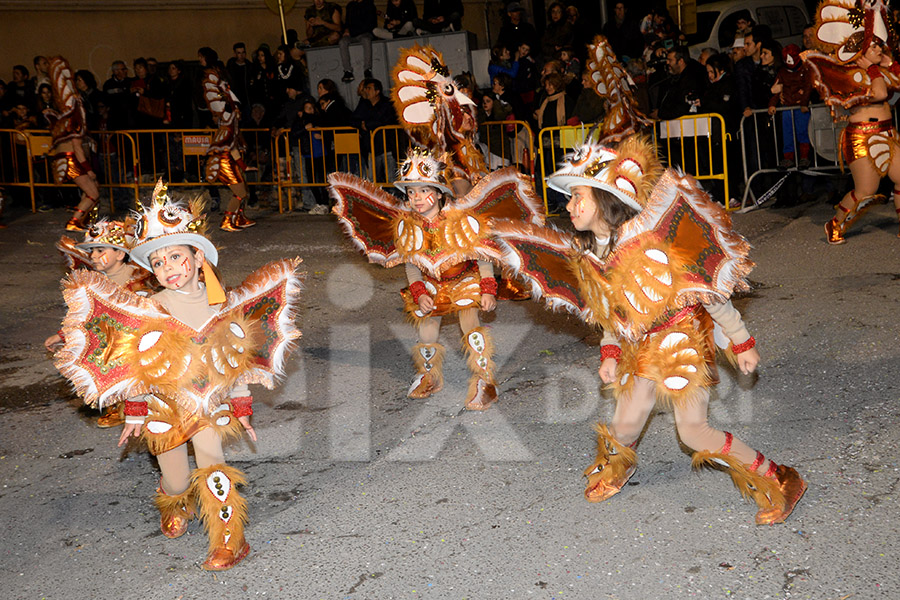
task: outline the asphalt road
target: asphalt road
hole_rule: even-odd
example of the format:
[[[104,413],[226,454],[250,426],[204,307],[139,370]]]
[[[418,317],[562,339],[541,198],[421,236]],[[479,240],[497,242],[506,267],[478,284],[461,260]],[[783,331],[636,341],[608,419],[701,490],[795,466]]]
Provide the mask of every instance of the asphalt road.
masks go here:
[[[594,459],[594,423],[611,415],[613,401],[598,390],[599,337],[565,315],[549,314],[533,303],[503,303],[488,320],[496,336],[501,402],[483,414],[462,410],[467,377],[455,321],[441,330],[448,352],[445,390],[424,402],[404,397],[413,373],[407,351],[415,337],[399,308],[403,271],[369,265],[346,243],[333,218],[261,212],[258,226],[240,234],[215,233],[226,280],[233,285],[267,260],[300,255],[308,272],[300,319],[303,337],[282,386],[275,391],[255,390],[257,445],[242,441],[227,448],[228,461],[247,472],[251,554],[238,568],[217,575],[200,570],[208,542],[198,522],[177,541],[162,537],[152,500],[159,471],[141,448],[116,449],[118,431],[95,428],[93,411],[81,406],[55,371],[41,344],[64,316],[58,282],[64,272],[54,246],[67,214],[18,215],[0,235],[0,532],[0,597],[12,599],[298,598],[303,599],[553,599],[798,598],[823,600],[900,599],[898,512],[900,417],[897,366],[900,355],[900,246],[893,207],[878,206],[858,225],[845,246],[827,247],[822,229],[832,210],[823,202],[734,216],[737,228],[755,244],[754,290],[735,299],[758,342],[763,361],[758,377],[737,379],[727,371],[711,406],[711,421],[807,477],[810,489],[786,524],[767,528],[753,525],[754,506],[740,498],[723,472],[691,472],[689,455],[677,441],[670,412],[655,413],[638,448],[639,469],[627,488],[608,502],[592,505],[583,499],[582,469]]]

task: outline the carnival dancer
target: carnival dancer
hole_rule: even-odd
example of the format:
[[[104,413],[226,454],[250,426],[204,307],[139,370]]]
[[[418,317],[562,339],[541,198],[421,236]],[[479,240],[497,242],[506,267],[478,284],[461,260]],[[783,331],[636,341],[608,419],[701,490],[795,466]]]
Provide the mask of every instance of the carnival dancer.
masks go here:
[[[74,182],[83,193],[73,215],[66,224],[66,229],[70,231],[84,231],[97,207],[100,194],[98,183],[90,158],[86,125],[86,114],[79,94],[74,85],[74,76],[66,59],[57,55],[49,60],[54,110],[48,109],[43,112],[50,125],[52,141],[49,153],[51,157],[54,178],[57,184],[61,185],[70,181]]]
[[[600,378],[613,388],[617,402],[612,422],[598,425],[597,459],[585,471],[588,481],[584,496],[595,503],[617,494],[633,474],[637,464],[635,448],[648,417],[657,404],[672,405],[680,440],[694,451],[693,465],[724,465],[741,493],[757,501],[757,524],[784,522],[807,487],[795,470],[771,461],[731,434],[711,428],[707,420],[709,387],[718,382],[713,337],[732,355],[743,374],[755,371],[759,358],[755,343],[729,298],[733,290],[748,288],[744,278],[754,264],[748,259],[749,243],[732,229],[728,214],[709,199],[696,180],[673,169],[664,172],[649,141],[633,137],[613,149],[589,141],[549,178],[549,184],[570,197],[567,205],[575,235],[548,228],[509,223],[494,223],[495,232],[505,249],[508,267],[531,282],[535,297],[542,297],[551,308],[566,308],[602,330]]]
[[[845,233],[864,212],[884,199],[877,192],[881,179],[888,176],[894,184],[892,197],[895,209],[900,217],[900,143],[889,100],[900,88],[900,64],[894,61],[898,41],[887,4],[882,0],[867,0],[856,5],[838,0],[824,0],[818,6],[814,44],[824,52],[807,51],[803,55],[805,61],[810,64],[815,85],[823,99],[834,109],[839,106],[850,111],[849,122],[841,136],[841,155],[843,162],[849,165],[855,187],[836,205],[835,216],[825,225],[826,241],[833,245],[845,243]]]
[[[335,200],[333,209],[353,242],[371,261],[389,268],[405,262],[409,287],[402,291],[407,315],[416,326],[419,339],[412,352],[416,375],[407,393],[410,398],[426,398],[442,389],[445,349],[438,341],[441,316],[457,314],[463,337],[462,343],[472,375],[465,402],[467,410],[484,410],[497,400],[492,334],[479,321],[478,310],[494,311],[498,290],[492,263],[499,263],[501,253],[490,237],[489,218],[512,218],[534,223],[543,223],[531,180],[510,167],[494,172],[480,180],[466,196],[455,200],[445,174],[446,165],[435,159],[426,148],[409,149],[394,185],[407,196],[404,204],[367,181],[346,173],[329,174],[330,191]]]
[[[160,526],[165,537],[176,538],[185,533],[196,507],[209,535],[209,553],[202,567],[209,570],[230,569],[247,555],[250,548],[244,537],[248,506],[235,487],[245,482],[243,473],[225,463],[222,440],[245,431],[254,442],[257,436],[251,425],[252,399],[246,384],[259,383],[271,388],[283,372],[285,359],[299,333],[293,322],[301,283],[296,272],[300,259],[275,261],[252,274],[241,286],[225,294],[217,277],[218,251],[204,233],[205,225],[198,202],[189,210],[169,199],[161,182],[154,192],[153,203],[139,212],[136,242],[130,256],[139,265],[152,270],[164,290],[147,299],[122,290],[100,274],[77,269],[64,282],[64,293],[69,309],[63,325],[65,345],[56,355],[56,365],[89,404],[102,407],[125,399],[126,424],[118,442],[120,446],[133,436],[141,436],[160,465],[161,477],[155,504],[160,511]],[[191,441],[197,467],[190,470],[186,442]]]
[[[104,275],[118,286],[140,295],[149,296],[154,290],[154,279],[152,273],[129,262],[128,255],[134,242],[134,222],[131,218],[124,221],[113,221],[101,220],[89,226],[83,242],[79,243],[64,235],[56,245],[66,259],[69,270],[86,267]],[[120,413],[120,406],[116,405],[107,407],[97,421],[97,427],[108,428],[121,425],[124,421]],[[52,353],[62,347],[64,340],[60,331],[45,340],[44,346]]]
[[[205,46],[198,53],[199,62],[204,69],[202,85],[203,95],[217,129],[207,150],[205,174],[208,182],[225,184],[233,195],[227,206],[219,228],[229,232],[238,232],[257,223],[244,215],[244,204],[250,194],[244,174],[246,167],[242,157],[245,144],[239,129],[240,117],[239,100],[230,88],[227,76],[214,50]]]

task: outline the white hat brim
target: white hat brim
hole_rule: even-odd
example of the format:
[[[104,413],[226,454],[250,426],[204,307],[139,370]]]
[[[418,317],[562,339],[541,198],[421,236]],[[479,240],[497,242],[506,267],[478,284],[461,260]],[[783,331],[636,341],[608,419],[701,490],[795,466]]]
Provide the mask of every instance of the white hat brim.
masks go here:
[[[419,182],[415,181],[397,181],[392,185],[405,193],[408,187],[432,187],[441,191],[452,195],[453,193],[450,187],[436,182],[424,181]]]
[[[551,188],[566,195],[571,195],[571,187],[576,186],[587,186],[605,190],[616,196],[620,201],[638,212],[644,210],[634,199],[625,194],[617,188],[604,183],[586,175],[567,175],[551,175],[547,180],[547,185]]]
[[[113,248],[115,249],[124,251],[126,254],[130,254],[130,250],[122,246],[109,243],[99,243],[84,242],[75,244],[75,248],[82,250],[89,251],[94,248],[105,247]]]
[[[209,239],[199,234],[186,232],[166,234],[148,240],[133,247],[130,254],[132,260],[142,267],[152,272],[148,258],[151,253],[161,248],[176,245],[187,245],[203,251],[205,257],[213,266],[217,265],[218,251]]]

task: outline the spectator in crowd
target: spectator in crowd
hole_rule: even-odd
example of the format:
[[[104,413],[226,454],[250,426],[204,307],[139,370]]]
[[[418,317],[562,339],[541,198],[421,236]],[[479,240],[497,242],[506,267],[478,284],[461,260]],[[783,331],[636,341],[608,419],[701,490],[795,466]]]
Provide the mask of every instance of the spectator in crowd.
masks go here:
[[[698,58],[698,62],[705,67],[709,58],[714,55],[719,53],[717,49],[711,47],[707,47],[702,49]]]
[[[152,80],[154,84],[158,86],[158,89],[162,89],[166,79],[166,74],[160,71],[158,67],[158,61],[153,57],[146,57],[148,73],[148,78]]]
[[[570,121],[574,119],[573,124],[592,124],[601,122],[606,112],[605,102],[603,98],[595,91],[593,82],[590,77],[590,71],[584,70],[581,77],[582,89],[577,98]]]
[[[187,129],[192,127],[193,123],[192,94],[190,82],[183,72],[183,63],[179,61],[172,61],[167,68],[167,78],[164,89],[166,104],[166,116],[163,124],[172,129]]]
[[[36,91],[29,81],[29,70],[23,65],[15,65],[12,70],[12,79],[7,87],[7,107],[10,109],[20,104],[27,106],[33,106]]]
[[[752,107],[755,109],[768,108],[772,93],[772,88],[775,84],[778,72],[782,65],[782,49],[779,43],[769,38],[760,42],[759,56],[760,62],[753,74],[752,87]]]
[[[10,113],[12,129],[20,130],[33,129],[37,127],[37,118],[32,109],[22,102],[17,101],[13,105]],[[20,138],[16,137],[16,143],[19,143]]]
[[[9,110],[7,105],[8,101],[8,96],[6,96],[6,83],[2,80],[0,80],[0,129],[8,128],[6,122]]]
[[[302,181],[322,183],[326,181],[327,174],[324,156],[323,133],[312,131],[314,128],[321,127],[321,112],[317,102],[311,98],[305,98],[300,115],[293,129],[298,137],[302,166],[300,176]],[[328,214],[328,202],[325,189],[317,186],[302,189],[303,203],[301,210],[314,214]]]
[[[380,39],[391,39],[413,35],[415,32],[414,22],[418,19],[418,13],[414,0],[388,0],[384,15],[384,27],[378,27],[373,30],[373,34]]]
[[[639,30],[644,39],[644,45],[646,46],[651,44],[659,39],[659,34],[662,30],[664,22],[664,17],[663,12],[659,9],[654,8],[646,15],[642,19],[639,26]]]
[[[566,19],[571,29],[573,37],[573,41],[571,45],[578,60],[582,62],[586,59],[587,51],[587,45],[591,43],[593,38],[596,33],[596,28],[592,26],[583,19],[579,10],[575,5],[570,5],[566,7]]]
[[[750,117],[754,103],[753,96],[753,80],[759,59],[761,46],[752,32],[743,37],[743,57],[734,63],[734,75],[738,101],[744,117]]]
[[[289,82],[286,87],[286,92],[287,100],[282,106],[278,114],[274,117],[271,127],[273,137],[287,133],[291,134],[289,137],[291,148],[295,145],[298,140],[294,126],[303,111],[303,105],[306,98],[303,96],[299,87],[292,82]]]
[[[377,10],[373,0],[350,0],[345,9],[344,29],[339,42],[342,64],[344,71],[342,81],[349,82],[354,80],[354,76],[351,63],[349,47],[351,43],[361,43],[363,47],[364,61],[364,77],[368,79],[372,77],[372,42],[374,37],[373,32],[377,25]]]
[[[290,54],[290,47],[286,45],[281,45],[276,49],[275,58],[275,75],[274,84],[275,106],[279,108],[288,100],[287,90],[288,86],[292,86],[299,90],[302,90],[302,65],[295,63]]]
[[[500,122],[513,118],[511,106],[496,97],[491,93],[486,93],[482,96],[476,119],[479,126],[479,138],[483,147],[486,145],[486,161],[488,170],[494,170],[510,164],[512,156],[509,137],[505,133],[505,126],[483,126],[487,122]]]
[[[778,70],[776,82],[772,88],[773,94],[769,102],[769,115],[774,114],[777,106],[798,106],[799,108],[782,111],[781,118],[783,137],[783,160],[778,164],[782,168],[789,168],[795,165],[795,137],[797,142],[799,154],[798,168],[805,169],[810,165],[810,153],[811,147],[808,128],[810,118],[809,105],[813,82],[813,76],[807,64],[801,59],[799,47],[795,44],[788,44],[782,51],[783,66]],[[765,47],[762,52],[766,52]]]
[[[567,86],[575,82],[578,90],[580,90],[580,77],[582,68],[581,64],[572,47],[567,46],[560,49],[558,53],[557,58],[562,64],[563,73]]]
[[[49,73],[49,60],[44,56],[38,55],[33,58],[33,64],[35,71],[35,75],[33,79],[34,90],[37,93],[41,85],[51,83]]]
[[[465,10],[461,0],[428,0],[424,3],[423,18],[414,22],[417,34],[422,35],[461,30],[461,19]]]
[[[332,45],[336,45],[340,40],[343,28],[340,6],[324,0],[314,0],[314,4],[305,10],[306,30],[307,40],[310,46],[317,47]]]
[[[630,59],[643,57],[644,41],[640,31],[640,24],[629,16],[625,1],[619,0],[614,3],[613,17],[602,27],[602,34],[606,37],[619,60],[624,64]]]
[[[691,58],[686,47],[677,47],[668,51],[667,58],[667,67],[669,74],[659,101],[658,107],[652,117],[662,119],[673,119],[696,112],[708,78],[705,69],[695,60]]]
[[[566,19],[565,10],[565,6],[560,2],[553,2],[548,9],[548,15],[546,28],[541,41],[543,57],[555,57],[560,49],[565,46],[571,46],[574,38],[573,32],[571,27]]]
[[[492,83],[497,74],[503,73],[511,77],[515,78],[518,73],[519,68],[518,55],[518,50],[516,50],[516,59],[510,62],[510,51],[506,46],[498,44],[491,49],[491,59],[487,69]]]
[[[395,125],[399,122],[393,105],[384,95],[382,81],[372,78],[368,78],[362,81],[361,92],[361,98],[353,114],[353,123],[360,131],[360,139],[363,158],[367,167],[370,163],[366,158],[371,151],[375,158],[375,173],[370,175],[377,175],[379,181],[389,181],[396,169],[397,150],[394,143],[395,137],[388,135],[375,136],[374,147],[371,147],[371,132],[380,127]],[[385,146],[385,137],[389,143]]]
[[[491,91],[495,99],[496,99],[510,106],[512,118],[516,119],[527,120],[528,116],[527,110],[523,104],[519,95],[515,91],[514,79],[507,74],[503,73],[499,73],[493,78]]]
[[[562,74],[555,72],[549,74],[542,79],[545,96],[535,113],[538,129],[543,129],[549,127],[564,126],[573,114],[575,101],[566,93],[565,82]]]
[[[126,129],[130,125],[129,118],[129,112],[131,101],[130,91],[132,82],[128,76],[128,70],[124,61],[117,60],[112,63],[111,68],[112,72],[111,77],[103,84],[103,90],[109,110],[109,118],[107,124],[108,130],[117,130]]]
[[[519,2],[510,2],[506,7],[506,16],[498,34],[497,45],[505,46],[511,53],[515,53],[523,44],[527,44],[529,49],[538,48],[539,38],[534,26],[524,19],[524,9]]]
[[[237,97],[242,106],[249,108],[250,104],[250,87],[253,76],[253,66],[247,55],[247,50],[244,42],[238,42],[233,45],[233,57],[229,58],[226,64],[226,70],[229,76],[232,91]],[[249,110],[246,110],[247,116],[249,119]]]
[[[740,108],[737,101],[734,80],[730,72],[731,65],[730,60],[724,53],[712,55],[707,61],[706,68],[709,83],[701,96],[699,112],[704,113],[716,113],[723,117],[728,132],[735,133],[740,119]]]
[[[275,101],[277,90],[274,59],[271,55],[268,45],[264,44],[255,51],[253,74],[250,87],[250,101],[254,104],[262,104],[269,114],[273,113],[276,105]]]
[[[519,69],[514,81],[514,90],[519,96],[523,106],[528,109],[519,117],[527,120],[533,112],[534,106],[535,91],[539,84],[539,71],[535,60],[531,53],[531,46],[527,43],[523,43],[518,46],[518,55]]]
[[[744,37],[751,32],[756,25],[752,18],[749,10],[744,9],[734,13],[736,31],[735,32],[735,39]]]
[[[97,82],[92,72],[88,70],[78,70],[75,74],[75,86],[81,96],[82,104],[85,110],[87,127],[89,131],[96,130],[99,118],[97,105],[103,94],[97,88]]]
[[[34,110],[35,117],[40,116],[36,121],[36,125],[42,129],[49,129],[49,123],[43,117],[44,111],[54,109],[52,87],[48,82],[40,85],[38,89],[37,100]]]
[[[149,76],[146,59],[142,57],[134,60],[133,65],[135,76],[130,83],[130,91],[133,100],[130,108],[131,122],[136,129],[157,129],[161,127],[165,116],[165,103],[163,99],[164,93]]]
[[[736,38],[730,50],[730,56],[729,56],[732,66],[736,66],[738,62],[746,56],[745,51],[744,42],[744,38],[743,37],[739,38]]]

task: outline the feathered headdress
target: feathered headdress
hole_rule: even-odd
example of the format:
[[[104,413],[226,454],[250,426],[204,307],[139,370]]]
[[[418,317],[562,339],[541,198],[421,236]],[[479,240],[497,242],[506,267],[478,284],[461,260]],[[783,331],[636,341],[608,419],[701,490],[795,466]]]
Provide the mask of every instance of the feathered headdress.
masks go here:
[[[50,125],[54,145],[86,135],[86,114],[79,94],[74,85],[71,67],[65,57],[55,56],[49,59],[49,72],[52,85],[52,93],[55,110],[46,108],[44,115]]]
[[[134,232],[135,220],[128,218],[124,221],[113,221],[101,220],[91,225],[86,232],[84,241],[74,246],[87,251],[97,247],[110,247],[130,253],[135,241]]]
[[[637,109],[632,90],[634,83],[629,75],[618,61],[605,36],[597,35],[592,44],[588,46],[588,61],[586,66],[592,85],[591,89],[608,102],[608,109],[600,128],[600,143],[607,144],[615,143],[636,132],[638,128],[652,125],[652,121],[648,119]]]
[[[410,186],[419,185],[425,185],[434,187],[446,193],[453,193],[445,176],[446,164],[434,158],[432,154],[427,149],[420,147],[412,147],[407,152],[407,157],[398,169],[398,179],[394,182],[394,186],[404,191]]]
[[[640,137],[631,137],[614,148],[602,145],[589,133],[584,144],[572,154],[566,157],[564,165],[548,177],[548,186],[565,194],[571,194],[571,186],[590,186],[609,191],[625,204],[638,211],[643,210],[652,189],[664,170],[656,155],[655,147],[648,139]]]
[[[878,40],[892,48],[896,42],[896,35],[889,7],[884,0],[823,0],[818,7],[816,18],[816,44],[824,51],[832,55],[841,63],[851,63],[864,54],[872,42]]]

